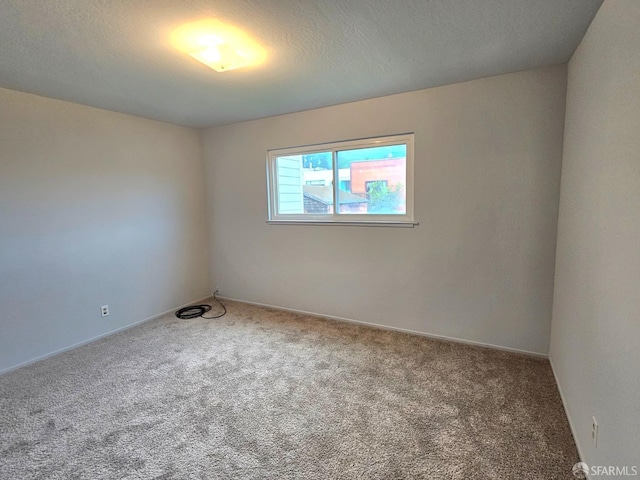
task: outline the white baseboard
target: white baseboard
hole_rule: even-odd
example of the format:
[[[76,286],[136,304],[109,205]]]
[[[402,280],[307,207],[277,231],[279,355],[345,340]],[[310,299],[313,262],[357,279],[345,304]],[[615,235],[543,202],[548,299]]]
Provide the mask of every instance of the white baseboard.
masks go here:
[[[408,329],[352,319],[296,309],[268,304],[227,297],[220,296],[217,298],[253,305],[265,307],[338,321],[369,326],[375,328],[395,331],[417,335],[438,340],[471,345],[519,354],[544,359],[550,359],[546,354],[496,345],[440,335]],[[161,317],[180,308],[207,300],[212,296],[208,296],[184,304],[147,318],[91,338],[34,358],[0,371],[1,375],[31,364],[93,342],[144,323]],[[562,392],[551,363],[553,373],[571,426],[572,434],[576,437]],[[580,457],[583,457],[576,439]]]
[[[208,296],[201,299],[193,301],[147,318],[110,331],[105,333],[54,351],[37,357],[13,366],[12,366],[0,371],[0,375],[10,372],[17,369],[31,364],[54,356],[81,346],[86,345],[119,332],[129,329],[149,321],[154,320],[174,311],[186,306],[201,302],[212,297]]]
[[[580,460],[580,461],[584,461],[585,458],[582,451],[572,420],[567,402],[563,393],[562,387],[560,383],[554,367],[552,358],[549,355],[549,360],[556,385],[558,389],[564,409],[566,417],[567,417],[572,435],[574,439]],[[587,480],[589,478],[587,475]]]
[[[395,331],[417,335],[438,340],[464,344],[482,347],[524,355],[537,358],[548,359],[548,354],[541,353],[496,345],[440,335],[408,329],[369,322],[324,314],[285,307],[233,298],[227,297],[219,296],[220,299],[228,300],[253,305],[276,309],[294,313],[302,314],[344,322],[365,325],[376,328]]]

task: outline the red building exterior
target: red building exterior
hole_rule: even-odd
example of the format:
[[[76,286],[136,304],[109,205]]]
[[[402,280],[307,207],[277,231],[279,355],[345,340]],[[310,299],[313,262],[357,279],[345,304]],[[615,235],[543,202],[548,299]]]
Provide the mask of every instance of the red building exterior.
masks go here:
[[[367,191],[367,184],[370,182],[386,182],[386,185],[393,191],[398,184],[405,186],[406,178],[406,158],[390,158],[386,159],[357,162],[352,162],[350,169],[351,192],[360,196],[366,197]]]

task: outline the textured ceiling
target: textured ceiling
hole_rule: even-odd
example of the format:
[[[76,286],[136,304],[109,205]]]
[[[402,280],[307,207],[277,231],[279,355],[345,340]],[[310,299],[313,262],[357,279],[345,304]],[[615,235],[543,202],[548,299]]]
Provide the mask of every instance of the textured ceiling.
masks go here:
[[[603,0],[139,0],[0,0],[0,86],[183,125],[206,127],[386,95],[568,61]],[[218,73],[173,49],[170,44],[170,32],[180,24],[205,17],[217,17],[244,29],[268,49],[268,61],[257,68]]]

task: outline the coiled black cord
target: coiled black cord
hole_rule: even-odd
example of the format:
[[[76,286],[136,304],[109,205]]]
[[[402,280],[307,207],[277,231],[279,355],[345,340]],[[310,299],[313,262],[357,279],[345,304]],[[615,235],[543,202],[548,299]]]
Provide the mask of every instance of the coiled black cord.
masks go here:
[[[184,319],[191,319],[201,317],[205,319],[215,319],[220,318],[227,313],[226,307],[224,305],[217,297],[218,289],[213,294],[214,300],[222,307],[223,311],[221,314],[214,316],[205,316],[204,314],[212,309],[211,305],[206,304],[194,305],[185,307],[178,310],[175,314],[177,318]]]

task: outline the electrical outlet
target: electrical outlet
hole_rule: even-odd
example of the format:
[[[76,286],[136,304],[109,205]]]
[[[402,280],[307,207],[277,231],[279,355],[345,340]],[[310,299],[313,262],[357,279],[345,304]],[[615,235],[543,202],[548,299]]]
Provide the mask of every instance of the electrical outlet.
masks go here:
[[[108,316],[109,314],[109,307],[108,305],[105,305],[101,306],[101,316],[104,317]]]
[[[592,417],[592,425],[591,434],[594,448],[597,448],[598,430],[598,424],[595,417]]]

